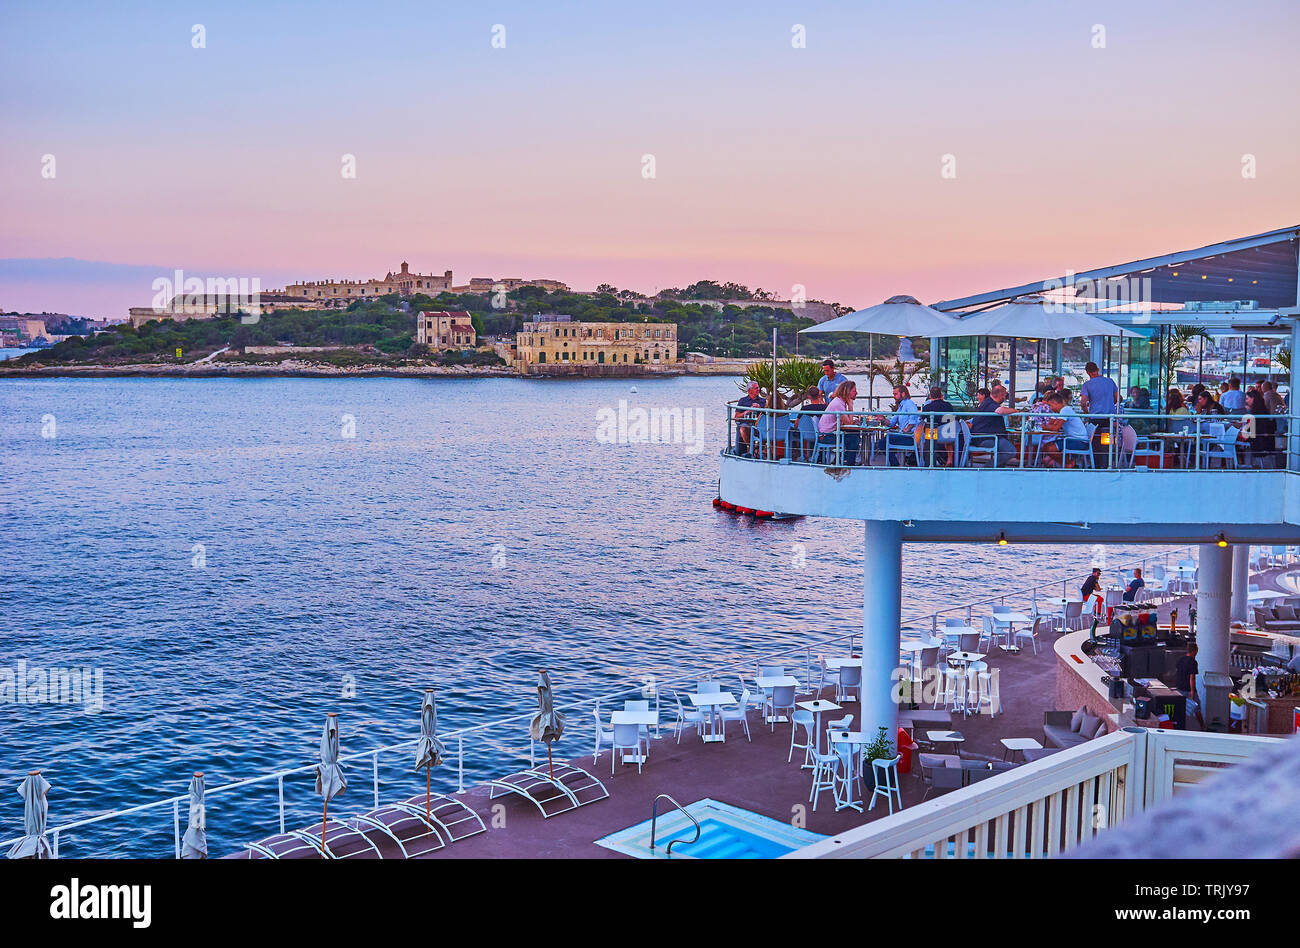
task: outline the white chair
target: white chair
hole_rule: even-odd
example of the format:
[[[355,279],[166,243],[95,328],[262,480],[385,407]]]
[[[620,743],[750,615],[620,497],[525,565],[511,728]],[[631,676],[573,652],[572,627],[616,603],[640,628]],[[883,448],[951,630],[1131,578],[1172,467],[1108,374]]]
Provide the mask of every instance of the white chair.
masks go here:
[[[686,710],[682,704],[680,695],[675,695],[677,719],[673,722],[676,735],[676,741],[679,745],[682,732],[688,725],[695,728],[697,734],[701,732],[706,722],[705,714],[697,709]]]
[[[650,704],[649,700],[624,700],[624,711],[650,711]],[[646,725],[639,725],[642,737],[646,741],[647,749],[650,740],[649,727]]]
[[[842,702],[861,699],[861,692],[862,670],[860,665],[844,665],[839,670],[839,675],[836,692],[836,702]],[[848,694],[850,689],[856,689],[859,697],[855,698]]]
[[[794,748],[801,748],[805,750],[804,760],[800,768],[811,768],[811,753],[815,745],[815,718],[812,712],[800,709],[795,711],[792,720],[790,751],[788,755],[788,763],[792,761]],[[803,743],[799,743],[796,739],[799,728],[803,729],[805,738]]]
[[[976,714],[983,714],[986,708],[990,717],[994,717],[1002,711],[1000,700],[999,675],[995,672],[985,669],[976,672],[975,686],[977,693]]]
[[[837,805],[841,802],[838,791],[840,783],[840,769],[843,762],[839,754],[834,752],[824,753],[814,747],[810,751],[813,763],[812,787],[809,799],[815,811],[822,790],[830,790]]]
[[[750,694],[749,690],[745,690],[738,705],[731,707],[722,707],[721,712],[722,732],[725,740],[726,722],[731,721],[739,721],[742,725],[748,741],[752,741],[747,720],[747,716]]]
[[[758,688],[757,683],[750,683],[745,675],[737,675],[740,686],[740,691],[749,697],[747,701],[742,703],[744,707],[756,709],[765,715],[767,704],[767,696],[763,689]]]
[[[944,705],[951,711],[960,711],[964,715],[966,711],[966,687],[967,673],[965,668],[945,668],[944,677],[944,686],[941,693]]]
[[[697,693],[700,694],[720,693],[722,689],[720,682],[709,680],[699,680],[697,683]]]
[[[875,785],[868,810],[873,809],[878,796],[884,796],[889,806],[889,813],[893,814],[894,800],[897,799],[898,808],[902,810],[901,792],[899,788],[897,766],[901,756],[897,755],[891,759],[887,760],[878,758],[871,761]]]
[[[990,652],[997,643],[998,638],[1002,640],[1001,644],[1006,644],[1006,633],[1005,629],[995,624],[994,616],[982,616],[983,630],[979,651]],[[987,640],[987,647],[984,647],[984,640]]]
[[[770,705],[772,716],[770,723],[770,730],[775,731],[775,718],[784,713],[793,716],[795,709],[795,686],[781,686],[773,689]]]
[[[819,655],[814,663],[810,667],[809,691],[816,695],[829,683],[838,681],[838,673],[827,667],[824,656]]]
[[[1035,619],[1029,628],[1020,628],[1015,632],[1013,644],[1019,646],[1021,640],[1027,638],[1031,643],[1035,656],[1037,653],[1037,637],[1040,630],[1050,632],[1051,628],[1050,620],[1046,616]]]
[[[1083,620],[1082,615],[1083,602],[1079,601],[1071,601],[1066,603],[1064,610],[1064,628],[1072,631],[1081,628]]]
[[[613,729],[614,733],[611,748],[611,775],[613,775],[618,751],[623,749],[625,764],[628,750],[633,750],[637,755],[637,767],[640,774],[642,767],[642,761],[648,750],[643,754],[641,731],[640,726],[632,724],[614,724]]]
[[[611,742],[614,736],[613,727],[605,725],[602,721],[598,707],[592,711],[595,721],[595,746],[593,754],[593,764],[597,762],[602,746],[602,742]]]
[[[833,730],[840,731],[844,731],[851,730],[852,724],[855,718],[854,714],[848,714],[843,717],[834,721],[827,722],[826,729],[828,732]]]

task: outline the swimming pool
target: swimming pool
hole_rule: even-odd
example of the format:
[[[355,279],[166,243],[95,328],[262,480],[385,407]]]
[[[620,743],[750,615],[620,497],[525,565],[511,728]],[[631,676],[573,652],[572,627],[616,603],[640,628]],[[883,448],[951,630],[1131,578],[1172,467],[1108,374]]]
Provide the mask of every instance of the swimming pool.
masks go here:
[[[700,824],[700,839],[693,843],[687,842],[694,837],[695,828],[690,819],[677,809],[661,812],[657,824],[655,850],[650,849],[651,820],[646,821],[597,840],[597,845],[638,858],[666,858],[666,846],[675,839],[683,840],[674,847],[672,858],[755,859],[777,858],[826,837],[713,799],[704,799],[684,806]]]

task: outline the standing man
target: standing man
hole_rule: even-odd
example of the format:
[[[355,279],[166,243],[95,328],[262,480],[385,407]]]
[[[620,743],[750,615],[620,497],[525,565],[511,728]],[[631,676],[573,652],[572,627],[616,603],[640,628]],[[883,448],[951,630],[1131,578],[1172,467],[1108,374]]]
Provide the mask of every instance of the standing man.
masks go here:
[[[1196,680],[1199,673],[1199,667],[1197,659],[1198,647],[1194,642],[1188,645],[1187,654],[1178,660],[1175,672],[1175,688],[1184,694],[1186,701],[1186,710],[1195,712],[1198,721],[1204,730],[1204,721],[1196,697]]]
[[[848,379],[836,370],[835,363],[829,358],[822,362],[823,376],[816,384],[828,401],[832,398],[837,387]]]
[[[1265,380],[1260,383],[1260,389],[1263,394],[1267,408],[1273,414],[1286,414],[1286,406],[1284,401],[1278,393],[1275,384],[1269,380]]]
[[[1084,367],[1089,379],[1080,388],[1080,406],[1085,414],[1111,416],[1118,414],[1119,390],[1115,382],[1107,376],[1101,375],[1098,365],[1090,360]],[[1109,459],[1109,450],[1102,442],[1101,435],[1112,431],[1113,417],[1095,420],[1096,428],[1093,439],[1094,466],[1098,468],[1107,468]]]

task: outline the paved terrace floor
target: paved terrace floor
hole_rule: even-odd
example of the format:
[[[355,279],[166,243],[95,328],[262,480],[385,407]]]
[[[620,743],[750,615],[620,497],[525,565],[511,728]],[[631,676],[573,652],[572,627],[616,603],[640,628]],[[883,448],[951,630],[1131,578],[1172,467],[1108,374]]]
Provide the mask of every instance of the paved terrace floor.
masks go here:
[[[812,772],[800,768],[800,752],[788,763],[791,724],[760,724],[760,712],[750,711],[751,743],[736,722],[727,726],[725,743],[703,743],[692,728],[685,730],[679,746],[667,728],[660,739],[651,741],[650,758],[639,775],[635,764],[617,764],[611,777],[608,749],[593,766],[591,751],[569,762],[596,775],[609,790],[609,798],[545,820],[531,802],[511,793],[490,801],[488,786],[473,787],[456,796],[481,815],[489,831],[443,848],[427,858],[630,858],[594,844],[595,840],[649,819],[655,796],[668,792],[685,806],[707,797],[789,823],[798,804],[806,807],[806,829],[831,836],[889,814],[882,799],[871,812],[861,814],[849,808],[836,812],[832,795],[824,790],[815,812],[808,803]],[[1003,712],[997,715],[954,716],[953,727],[967,738],[960,751],[964,758],[1003,760],[1000,738],[1030,737],[1042,741],[1043,712],[1054,708],[1057,668],[1053,637],[1039,641],[1037,654],[1027,647],[1017,654],[995,649],[986,660],[999,674]],[[925,794],[918,767],[899,778],[904,807],[916,805]],[[1186,596],[1157,609],[1165,622],[1170,608],[1177,607],[1185,618],[1190,599]],[[555,748],[561,753],[579,749],[575,739],[563,739]],[[493,828],[493,807],[503,806],[504,826]],[[386,858],[399,856],[390,844],[379,846]],[[416,795],[423,785],[413,776],[409,793]],[[844,712],[856,714],[857,702],[847,702]],[[823,715],[823,725],[838,714]],[[823,696],[833,697],[833,688],[827,688]]]

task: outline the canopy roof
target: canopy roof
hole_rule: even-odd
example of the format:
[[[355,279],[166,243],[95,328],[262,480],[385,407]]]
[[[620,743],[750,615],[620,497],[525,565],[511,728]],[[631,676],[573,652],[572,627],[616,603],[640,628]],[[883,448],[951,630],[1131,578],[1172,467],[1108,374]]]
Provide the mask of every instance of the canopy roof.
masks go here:
[[[850,313],[804,329],[800,333],[821,333],[852,332],[902,336],[922,336],[932,338],[962,335],[959,323],[954,317],[922,304],[912,296],[898,295],[872,307]]]
[[[1106,282],[1136,277],[1149,282],[1149,298],[1144,285],[1143,298],[1155,303],[1177,303],[1240,300],[1255,300],[1260,307],[1273,309],[1300,306],[1298,287],[1300,224],[1276,230],[1152,258],[1090,270],[933,304],[935,309],[947,312],[981,308],[1028,294],[1058,291],[1073,284],[1075,294],[1106,297]]]
[[[1122,330],[1095,315],[1073,309],[1062,304],[1045,301],[1041,296],[1033,295],[1019,298],[994,309],[972,314],[958,321],[967,335],[1013,338],[1058,340],[1082,337],[1122,335]]]

